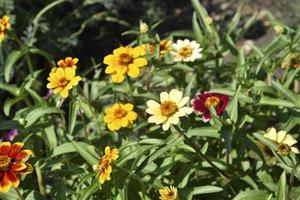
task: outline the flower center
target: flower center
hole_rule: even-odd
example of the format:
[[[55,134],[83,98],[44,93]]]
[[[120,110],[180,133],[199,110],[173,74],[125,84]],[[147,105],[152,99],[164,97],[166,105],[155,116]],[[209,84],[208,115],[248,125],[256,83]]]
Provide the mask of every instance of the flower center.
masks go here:
[[[127,113],[126,111],[120,108],[119,108],[115,110],[114,113],[115,118],[119,119],[125,117]]]
[[[290,151],[290,147],[287,145],[282,143],[278,145],[278,151],[281,155],[286,156],[287,156]]]
[[[174,193],[172,192],[174,191],[170,191],[169,193],[168,191],[168,196],[171,197],[172,197]]]
[[[189,46],[183,46],[185,47],[181,47],[179,50],[179,55],[185,58],[190,57],[192,55],[193,49]]]
[[[176,113],[178,109],[176,103],[172,101],[164,101],[161,105],[160,107],[161,113],[163,116],[167,116],[167,117],[171,116],[175,113]]]
[[[210,97],[209,96],[206,100],[204,104],[206,108],[207,108],[211,107],[216,108],[218,107],[220,103],[220,99],[218,97],[214,96]]]
[[[291,61],[291,63],[292,67],[297,68],[299,67],[299,63],[298,63],[296,58],[292,58]]]
[[[8,169],[9,165],[10,165],[11,159],[11,158],[7,156],[9,155],[0,155],[0,170],[4,170]]]
[[[121,55],[120,53],[119,59],[119,63],[124,66],[128,66],[129,64],[133,63],[133,57],[127,53],[122,53]]]
[[[63,77],[63,79],[62,77],[59,81],[61,87],[63,87],[67,86],[70,81]]]

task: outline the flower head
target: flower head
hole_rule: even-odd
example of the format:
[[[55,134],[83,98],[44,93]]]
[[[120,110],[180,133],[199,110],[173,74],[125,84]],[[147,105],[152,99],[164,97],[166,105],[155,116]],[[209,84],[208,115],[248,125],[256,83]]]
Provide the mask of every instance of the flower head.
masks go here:
[[[147,33],[149,29],[149,25],[148,27],[147,23],[143,22],[144,21],[140,20],[139,29],[140,29],[140,33]]]
[[[6,15],[1,18],[0,19],[0,42],[2,42],[5,37],[5,31],[11,28],[11,24],[9,22],[9,16]]]
[[[32,172],[32,167],[31,165],[21,160],[28,158],[29,156],[32,152],[29,150],[22,150],[22,148],[24,144],[19,142],[12,144],[9,142],[2,142],[0,145],[0,192],[8,192],[11,186],[15,187],[16,188],[19,186],[20,180],[19,174],[27,174]]]
[[[116,160],[118,159],[119,155],[118,156],[119,152],[118,149],[115,148],[111,150],[109,146],[106,146],[105,149],[105,154],[103,155],[99,164],[95,166],[94,167],[97,172],[97,176],[99,180],[99,181],[102,185],[105,181],[109,181],[111,179],[110,175],[112,172],[112,168],[111,163]]]
[[[120,47],[114,50],[112,54],[105,56],[103,63],[108,65],[106,68],[105,73],[107,74],[111,74],[112,80],[115,83],[120,83],[124,81],[126,73],[129,77],[135,78],[137,77],[142,73],[140,68],[146,66],[148,63],[147,59],[143,57],[146,54],[144,46],[138,46],[133,48],[128,46],[126,47]]]
[[[1,134],[1,137],[4,139],[2,140],[8,141],[12,141],[15,137],[15,135],[16,137],[19,133],[17,129],[12,129],[7,132]]]
[[[162,56],[167,53],[171,52],[172,48],[172,44],[173,44],[171,40],[167,38],[162,40],[159,43],[159,51],[160,56]],[[146,44],[146,50],[151,54],[153,54],[155,51],[156,45],[158,45],[158,44]]]
[[[217,116],[221,116],[227,106],[229,101],[229,97],[226,95],[215,93],[205,92],[197,95],[195,99],[192,100],[192,104],[195,111],[203,115],[203,121],[206,122],[210,120],[211,118],[211,116],[209,108],[212,107],[216,110],[216,112]]]
[[[130,128],[135,120],[137,119],[137,113],[133,111],[134,106],[132,104],[128,103],[127,104],[115,103],[113,106],[106,109],[105,108],[105,113],[104,120],[107,125],[109,130],[114,131],[118,130],[123,127],[125,127]]]
[[[278,148],[277,150],[279,154],[284,155],[284,156],[287,155],[291,151],[297,154],[299,153],[299,152],[298,148],[292,146],[298,142],[294,138],[285,131],[281,131],[277,132],[275,128],[271,127],[273,128],[269,128],[263,136],[271,140],[275,143],[277,144]]]
[[[254,141],[257,146],[260,150],[264,158],[265,162],[266,165],[271,166],[275,164],[276,164],[276,158],[271,149],[266,145],[258,141]],[[253,158],[257,160],[261,160],[261,159],[255,151],[251,150],[249,153],[249,155],[252,159]]]
[[[193,112],[192,108],[184,106],[189,101],[189,97],[183,97],[183,93],[175,89],[173,89],[170,93],[164,92],[160,93],[160,103],[150,100],[147,101],[147,107],[146,111],[147,113],[152,115],[152,116],[148,118],[148,122],[158,124],[163,124],[162,127],[164,131],[168,130],[171,124],[175,125],[179,123],[179,117],[185,116]]]
[[[67,57],[64,59],[62,59],[57,62],[58,67],[54,67],[51,69],[51,73],[52,73],[56,72],[58,68],[65,68],[69,67],[73,69],[74,70],[78,69],[77,68],[77,64],[79,60],[78,58]]]
[[[47,88],[50,89],[54,89],[54,94],[60,93],[61,97],[65,98],[68,97],[69,93],[69,90],[76,86],[81,79],[79,76],[75,76],[76,74],[75,70],[69,67],[67,68],[63,68],[59,67],[55,72],[49,74]]]
[[[187,39],[183,40],[177,40],[177,42],[173,44],[172,48],[172,52],[171,52],[174,56],[174,61],[177,62],[183,61],[186,62],[193,62],[198,59],[202,58],[202,54],[200,53],[202,50],[203,49],[199,47],[201,46],[195,41],[191,41]]]
[[[160,195],[160,199],[163,200],[178,200],[178,192],[176,188],[172,186],[168,187],[164,187],[164,188],[159,190]]]

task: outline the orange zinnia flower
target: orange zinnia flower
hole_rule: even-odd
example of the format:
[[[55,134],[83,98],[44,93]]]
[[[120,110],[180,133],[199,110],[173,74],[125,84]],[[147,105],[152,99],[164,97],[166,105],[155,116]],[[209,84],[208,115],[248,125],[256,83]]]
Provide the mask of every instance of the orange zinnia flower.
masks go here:
[[[27,158],[32,152],[29,150],[22,150],[22,148],[24,144],[19,142],[12,144],[9,142],[2,142],[0,145],[0,192],[8,192],[11,186],[12,186],[16,189],[18,187],[20,182],[20,178],[18,174],[27,174],[32,172],[32,166],[28,163],[22,161],[22,160]]]

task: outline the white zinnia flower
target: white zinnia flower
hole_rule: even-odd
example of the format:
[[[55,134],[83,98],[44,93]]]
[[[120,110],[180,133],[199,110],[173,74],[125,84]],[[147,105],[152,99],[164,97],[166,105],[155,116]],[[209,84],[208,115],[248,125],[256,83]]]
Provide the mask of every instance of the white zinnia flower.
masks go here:
[[[174,57],[174,61],[177,62],[183,61],[186,62],[193,62],[198,59],[202,58],[202,54],[200,53],[202,50],[203,49],[199,47],[201,46],[195,41],[191,41],[187,39],[183,40],[177,40],[177,42],[173,44],[172,49],[174,50],[170,53],[172,53]]]
[[[183,97],[183,93],[179,91],[174,89],[169,93],[165,92],[160,93],[160,103],[156,102],[152,100],[148,100],[147,103],[148,108],[146,110],[147,113],[153,115],[147,119],[149,123],[162,124],[162,127],[164,131],[168,130],[171,124],[175,125],[179,123],[179,117],[185,116],[192,113],[193,109],[189,107],[185,107],[184,105],[188,102],[189,102],[189,97]]]
[[[273,128],[268,129],[264,135],[264,137],[265,137],[275,142],[278,146],[278,152],[283,155],[287,155],[289,153],[289,149],[290,150],[295,153],[299,153],[299,150],[295,147],[291,147],[298,142],[295,140],[289,133],[288,135],[286,131],[282,131],[276,132],[276,129],[272,127]]]

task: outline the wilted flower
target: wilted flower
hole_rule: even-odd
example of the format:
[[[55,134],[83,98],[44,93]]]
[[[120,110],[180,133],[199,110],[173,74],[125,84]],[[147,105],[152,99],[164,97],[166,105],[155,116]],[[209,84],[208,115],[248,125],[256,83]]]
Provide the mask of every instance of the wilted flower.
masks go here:
[[[196,98],[192,100],[192,104],[195,111],[196,112],[202,115],[203,121],[206,122],[210,120],[211,118],[211,116],[209,108],[212,107],[216,110],[216,112],[217,116],[221,116],[222,114],[225,110],[227,106],[229,101],[229,97],[226,95],[215,93],[206,92],[198,94],[197,94]]]
[[[11,24],[9,22],[9,16],[6,15],[4,16],[0,19],[0,42],[2,42],[5,36],[5,31],[11,28]]]
[[[119,152],[117,148],[112,149],[111,150],[109,146],[106,146],[105,149],[105,153],[102,157],[100,162],[98,165],[94,166],[94,170],[98,171],[97,174],[97,178],[98,178],[100,183],[102,184],[106,181],[108,181],[111,179],[110,175],[112,172],[112,168],[111,163],[116,160],[118,159],[119,155],[118,156]]]
[[[159,51],[160,56],[161,56],[167,53],[171,52],[172,48],[172,42],[171,40],[166,38],[166,39],[161,40],[159,43]],[[146,50],[151,54],[153,54],[155,51],[156,45],[158,45],[158,44],[147,44],[146,46]]]
[[[24,144],[19,142],[12,144],[9,142],[2,142],[0,145],[0,192],[8,192],[11,186],[15,188],[19,187],[20,179],[19,174],[27,174],[32,172],[32,166],[28,163],[21,161],[24,159],[28,158],[29,156],[32,152],[29,150],[21,150],[24,145]]]
[[[253,141],[255,142],[257,146],[260,150],[263,155],[266,165],[271,166],[275,164],[276,162],[276,158],[273,153],[271,149],[269,147],[262,143],[258,141]],[[259,160],[261,159],[257,154],[257,153],[252,150],[249,152],[249,156],[255,159]]]
[[[135,78],[137,77],[142,73],[140,68],[146,66],[148,63],[147,59],[143,57],[145,54],[145,48],[142,44],[142,46],[138,46],[134,48],[130,47],[120,47],[114,50],[112,54],[105,56],[103,63],[108,65],[106,68],[105,73],[107,74],[111,74],[112,80],[115,83],[120,83],[124,81],[126,73],[129,77]]]
[[[271,127],[273,128],[269,128],[263,136],[271,140],[275,143],[277,144],[278,148],[277,150],[279,154],[286,156],[291,151],[297,154],[299,153],[299,152],[298,148],[292,146],[298,142],[292,136],[285,131],[281,131],[277,132],[275,128]]]
[[[49,74],[47,88],[50,89],[54,89],[54,94],[60,93],[61,97],[65,98],[68,97],[69,93],[69,90],[76,86],[81,79],[79,76],[75,76],[76,74],[75,70],[70,67],[64,68],[59,67],[55,72]]]
[[[173,186],[169,186],[171,187],[164,187],[164,188],[159,190],[160,195],[160,199],[163,200],[178,200],[178,193],[177,189]]]
[[[164,92],[160,93],[160,103],[158,103],[152,100],[148,100],[147,103],[147,107],[146,111],[147,113],[152,115],[152,116],[148,118],[148,122],[151,123],[159,124],[163,124],[162,127],[164,131],[168,130],[171,124],[175,125],[179,123],[179,117],[185,116],[188,115],[193,112],[192,108],[183,106],[189,101],[189,97],[183,97],[183,93],[175,89],[173,89],[170,93]]]
[[[202,50],[203,49],[199,47],[201,46],[195,41],[191,41],[187,39],[183,40],[177,40],[177,42],[173,44],[172,48],[172,52],[171,52],[174,56],[174,61],[177,62],[183,61],[186,62],[193,62],[198,59],[202,58],[202,54],[200,53]]]
[[[4,141],[12,141],[19,133],[17,129],[12,129],[8,131],[1,134],[1,136]]]
[[[134,106],[132,104],[128,103],[127,104],[115,103],[112,107],[105,109],[105,113],[104,120],[107,125],[109,129],[109,130],[114,131],[118,130],[123,127],[125,127],[130,128],[135,120],[137,119],[137,113],[133,111]]]

